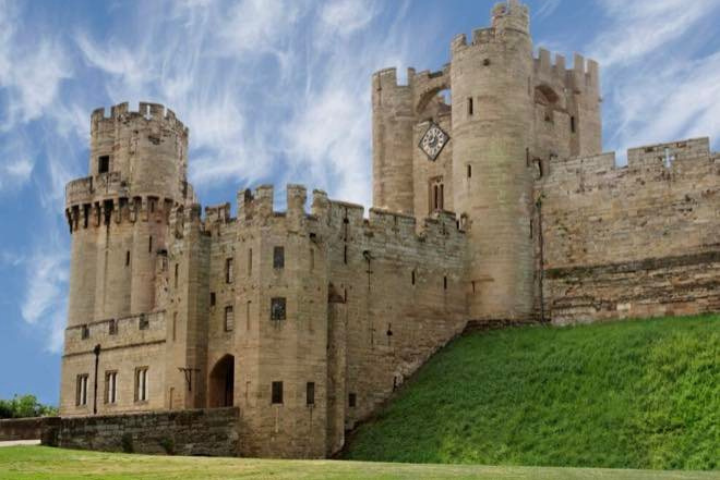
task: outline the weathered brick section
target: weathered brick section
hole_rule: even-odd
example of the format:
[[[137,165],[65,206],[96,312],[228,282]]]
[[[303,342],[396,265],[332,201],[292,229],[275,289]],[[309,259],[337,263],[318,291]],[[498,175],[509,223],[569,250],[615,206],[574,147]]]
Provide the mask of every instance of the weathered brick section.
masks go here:
[[[720,310],[720,164],[720,156],[710,154],[709,139],[696,139],[629,150],[627,167],[616,167],[614,154],[552,162],[550,175],[540,184],[546,272],[546,305],[555,323],[669,315],[687,315]]]
[[[237,456],[239,449],[238,408],[224,408],[222,409],[151,412],[136,414],[106,416],[55,418],[46,423],[43,444],[63,448],[96,450],[101,451],[168,455]]]

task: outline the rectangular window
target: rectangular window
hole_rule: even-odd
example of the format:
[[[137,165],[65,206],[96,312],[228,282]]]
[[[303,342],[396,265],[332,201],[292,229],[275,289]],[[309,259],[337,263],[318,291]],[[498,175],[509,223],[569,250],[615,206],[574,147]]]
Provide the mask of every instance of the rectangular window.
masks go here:
[[[82,374],[77,376],[76,385],[76,406],[87,406],[88,384],[89,374]]]
[[[210,306],[214,307],[216,304],[216,296],[215,292],[211,292],[210,295]]]
[[[224,328],[226,332],[231,332],[234,328],[234,315],[233,306],[225,306],[225,313]]]
[[[412,285],[415,285],[416,283],[416,272],[414,269],[411,273],[411,279]]]
[[[118,371],[107,371],[105,377],[105,404],[117,404],[117,381]]]
[[[135,369],[135,402],[145,402],[149,399],[148,374],[148,367],[143,367]]]
[[[355,408],[357,404],[357,397],[356,393],[350,393],[349,396],[349,407],[351,408]]]
[[[98,173],[101,174],[108,173],[110,168],[110,157],[106,155],[104,156],[100,156],[98,159]]]
[[[571,132],[574,133],[576,133],[576,120],[574,116],[571,116],[570,121]]]
[[[248,276],[251,276],[252,272],[252,262],[253,260],[252,249],[249,249],[248,254],[248,266],[247,270],[248,272]]]
[[[346,246],[344,246],[344,264],[348,265],[348,247]]]
[[[152,253],[153,249],[153,237],[151,236],[149,237],[148,246],[148,252],[151,253]]]
[[[472,167],[471,165],[467,165],[467,177],[468,179],[472,178]]]
[[[447,290],[448,288],[448,281],[447,276],[444,276],[443,281],[444,290]]]
[[[234,279],[234,271],[233,267],[234,265],[233,258],[228,258],[227,260],[226,258],[225,273],[226,283],[229,284],[233,283]]]
[[[90,331],[88,326],[87,325],[83,325],[82,327],[81,334],[81,338],[84,340],[89,338],[90,336]]]
[[[277,321],[286,319],[286,299],[281,297],[271,298],[271,320],[275,320]]]
[[[112,319],[109,323],[109,335],[117,335],[118,333],[118,325],[117,320]]]
[[[130,266],[130,260],[131,256],[130,251],[128,251],[126,252],[125,265],[126,267]]]
[[[472,96],[467,99],[467,105],[468,115],[471,116],[474,114],[474,104]]]
[[[285,254],[284,247],[280,246],[275,246],[273,252],[273,269],[283,269],[285,264]]]
[[[174,267],[174,288],[176,289],[178,288],[179,270],[179,265],[177,262]]]
[[[308,406],[316,404],[315,403],[315,383],[313,382],[308,382],[306,386],[306,403]]]
[[[276,381],[272,383],[272,404],[283,404],[283,381]]]
[[[149,321],[145,314],[141,314],[139,318],[139,330],[147,330],[149,327]]]

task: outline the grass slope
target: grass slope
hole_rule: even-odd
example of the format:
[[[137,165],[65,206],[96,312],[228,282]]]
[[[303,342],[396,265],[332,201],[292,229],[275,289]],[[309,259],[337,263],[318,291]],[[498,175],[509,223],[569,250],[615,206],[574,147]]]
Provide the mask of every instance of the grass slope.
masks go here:
[[[325,479],[347,480],[360,479],[441,479],[516,480],[709,480],[718,477],[708,472],[668,472],[546,468],[496,467],[434,465],[415,465],[329,461],[295,461],[240,459],[222,459],[179,457],[152,457],[148,456],[75,451],[37,447],[0,448],[0,480],[33,480],[50,479],[54,480],[93,479],[115,480],[126,479],[175,479],[188,480],[263,479],[270,478],[279,480]]]
[[[720,469],[720,316],[609,323],[569,328],[529,328],[506,330],[463,337],[433,358],[375,421],[360,427],[346,454],[349,459],[425,463],[464,463],[498,465],[530,465],[654,469]]]

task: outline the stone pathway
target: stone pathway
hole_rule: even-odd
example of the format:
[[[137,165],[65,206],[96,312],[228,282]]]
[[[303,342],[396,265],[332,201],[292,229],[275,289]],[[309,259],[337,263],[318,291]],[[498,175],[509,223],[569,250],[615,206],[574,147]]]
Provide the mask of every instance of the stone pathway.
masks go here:
[[[19,446],[31,446],[40,445],[41,441],[39,440],[24,440],[20,441],[12,441],[0,442],[0,448],[4,447]]]

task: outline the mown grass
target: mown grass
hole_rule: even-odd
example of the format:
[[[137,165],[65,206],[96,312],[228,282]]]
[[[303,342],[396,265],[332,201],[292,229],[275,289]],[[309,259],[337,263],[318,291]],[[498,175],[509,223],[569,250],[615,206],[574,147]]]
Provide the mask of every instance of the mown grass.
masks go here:
[[[38,447],[0,448],[0,480],[73,480],[78,479],[133,480],[177,479],[186,480],[255,479],[297,480],[312,479],[352,480],[357,479],[466,479],[489,480],[710,480],[718,476],[707,472],[669,472],[547,468],[458,466],[448,465],[421,465],[332,461],[297,461],[238,459],[223,459],[180,457],[155,457],[136,455],[85,452]]]
[[[348,459],[426,463],[625,468],[675,470],[720,470],[720,316],[595,324],[568,328],[524,328],[465,336],[432,359],[376,420],[361,427],[345,455]]]

